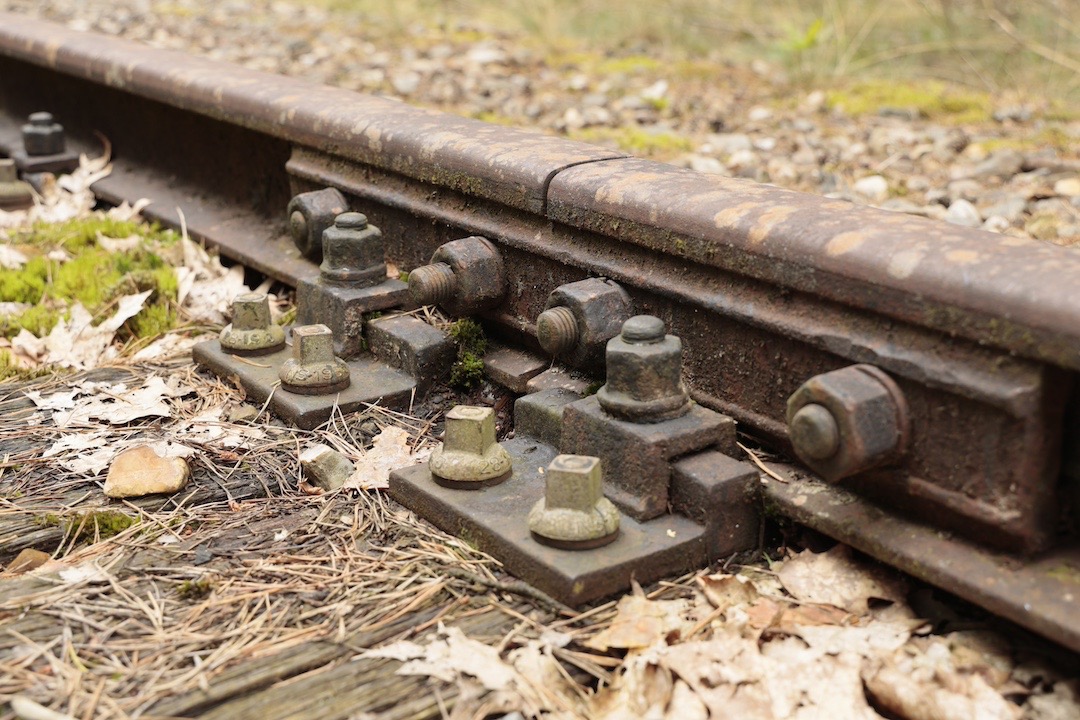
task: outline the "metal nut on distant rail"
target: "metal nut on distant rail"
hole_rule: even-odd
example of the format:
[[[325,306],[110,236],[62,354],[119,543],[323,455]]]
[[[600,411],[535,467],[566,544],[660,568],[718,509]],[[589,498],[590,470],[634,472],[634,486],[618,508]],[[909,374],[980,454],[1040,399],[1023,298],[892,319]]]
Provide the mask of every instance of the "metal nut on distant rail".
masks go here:
[[[681,379],[682,344],[678,337],[666,334],[664,322],[654,316],[640,315],[629,319],[623,324],[621,334],[607,342],[606,355],[607,383],[597,391],[597,400],[606,412],[620,419],[643,423],[659,422],[681,416],[690,411],[689,395]]]
[[[335,188],[327,188],[322,190],[308,192],[295,195],[288,204],[286,212],[291,236],[301,254],[315,262],[320,262],[323,254],[323,232],[333,225],[336,217],[348,210],[347,202],[343,194]]]
[[[285,361],[279,371],[282,389],[299,394],[316,395],[340,392],[350,386],[350,371],[347,365],[335,356],[332,331],[326,326],[319,324],[296,327],[293,330],[293,357]]]
[[[835,482],[862,472],[887,465],[899,458],[905,451],[909,425],[906,401],[901,390],[889,376],[874,366],[861,364],[815,376],[801,386],[789,399],[787,405],[787,419],[790,439],[798,457],[826,480]]]
[[[265,293],[243,293],[235,297],[232,303],[232,322],[223,329],[219,336],[221,347],[228,352],[238,355],[259,355],[274,352],[285,346],[285,334],[283,328],[272,322],[268,297]]]
[[[631,315],[632,309],[629,297],[619,284],[606,279],[592,278],[560,286],[549,295],[545,310],[537,319],[537,336],[542,347],[548,352],[577,367],[599,364],[603,360],[606,343],[618,335],[623,324]]]
[[[549,465],[545,473],[545,496],[534,505],[528,516],[528,526],[534,538],[540,543],[567,550],[581,550],[599,547],[614,541],[618,535],[620,516],[618,509],[603,495],[601,466],[599,458],[579,455],[558,455]]]
[[[0,210],[10,211],[27,209],[33,205],[33,192],[31,186],[27,183],[18,179],[18,172],[14,161],[10,159],[0,159]]]
[[[474,489],[499,483],[510,476],[512,460],[506,450],[496,441],[495,428],[495,416],[493,408],[458,405],[447,413],[444,442],[429,457],[429,469],[438,484],[459,489]]]
[[[323,280],[334,284],[367,287],[376,285],[386,280],[386,268],[381,230],[369,224],[366,216],[356,212],[344,212],[336,217],[332,226],[325,230],[322,237],[323,259],[320,269],[320,275]]]
[[[506,279],[501,255],[495,246],[485,238],[474,236],[445,243],[436,250],[428,265],[416,268],[409,274],[409,289],[414,301],[421,305],[436,305],[452,315],[461,316],[470,315],[495,306],[502,300],[506,291]]]
[[[65,139],[63,126],[55,121],[52,115],[47,112],[35,112],[28,117],[29,122],[23,125],[21,130],[24,149],[27,156],[44,156],[62,154],[65,150]]]

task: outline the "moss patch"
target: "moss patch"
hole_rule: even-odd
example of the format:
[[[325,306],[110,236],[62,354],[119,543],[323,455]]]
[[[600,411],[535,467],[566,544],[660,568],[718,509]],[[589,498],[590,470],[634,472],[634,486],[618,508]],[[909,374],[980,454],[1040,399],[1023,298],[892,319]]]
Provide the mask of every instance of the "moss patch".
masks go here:
[[[138,519],[119,511],[111,510],[94,510],[61,518],[57,515],[49,514],[39,519],[39,523],[45,525],[59,525],[63,527],[66,540],[71,543],[86,542],[92,542],[112,537],[139,523]]]
[[[109,304],[119,296],[151,290],[152,294],[141,312],[128,322],[127,331],[138,338],[154,336],[175,326],[176,315],[171,308],[177,297],[178,286],[174,270],[158,253],[176,243],[177,237],[173,232],[96,215],[91,217],[55,224],[40,224],[15,234],[12,239],[30,260],[18,270],[0,269],[0,302],[24,303],[31,306],[21,313],[0,318],[0,335],[11,338],[23,328],[37,336],[47,335],[60,320],[66,317],[67,309],[77,301],[96,317],[103,317],[108,311]],[[125,238],[134,235],[144,238],[137,248],[111,253],[98,244],[98,237]],[[67,255],[67,260],[49,258],[57,250]]]
[[[875,114],[886,108],[913,110],[930,119],[959,123],[972,122],[982,122],[990,119],[993,105],[988,94],[963,90],[935,81],[912,83],[874,81],[860,83],[845,89],[834,90],[828,94],[827,101],[830,108],[839,109],[851,115]]]
[[[482,380],[484,368],[483,356],[486,350],[487,345],[482,326],[474,320],[466,318],[456,321],[447,332],[457,345],[458,351],[457,359],[451,369],[450,378],[450,385],[455,388],[463,390],[474,387]]]
[[[177,593],[181,599],[192,601],[201,599],[209,595],[213,588],[213,584],[208,578],[201,578],[197,580],[187,580],[182,582],[177,588]]]
[[[669,157],[692,150],[693,144],[689,139],[671,132],[652,132],[636,127],[622,127],[620,128],[588,128],[570,134],[572,138],[587,142],[604,145],[614,145],[619,149],[642,156],[655,157]]]

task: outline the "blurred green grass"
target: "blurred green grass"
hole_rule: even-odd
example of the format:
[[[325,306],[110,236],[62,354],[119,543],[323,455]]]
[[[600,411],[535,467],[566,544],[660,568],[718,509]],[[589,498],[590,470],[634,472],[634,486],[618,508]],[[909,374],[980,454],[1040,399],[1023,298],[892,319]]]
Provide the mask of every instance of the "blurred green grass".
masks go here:
[[[1019,102],[1036,101],[1058,108],[1080,108],[1080,0],[619,0],[394,0],[313,0],[349,13],[384,36],[410,36],[426,33],[466,34],[480,41],[487,33],[519,42],[555,58],[583,52],[606,60],[623,57],[651,58],[658,64],[671,62],[748,64],[758,58],[782,70],[792,85],[828,89],[865,81],[936,82],[993,95],[1008,94]]]

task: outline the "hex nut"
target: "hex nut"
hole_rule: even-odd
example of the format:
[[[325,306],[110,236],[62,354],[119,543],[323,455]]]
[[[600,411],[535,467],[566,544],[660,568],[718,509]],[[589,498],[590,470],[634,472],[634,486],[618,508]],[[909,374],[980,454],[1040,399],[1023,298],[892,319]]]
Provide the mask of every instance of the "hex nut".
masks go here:
[[[223,329],[219,336],[221,347],[234,354],[244,356],[268,354],[280,350],[285,344],[285,334],[283,328],[272,322],[268,297],[265,293],[243,293],[235,297],[232,303],[232,322]]]
[[[604,357],[605,348],[608,341],[618,336],[623,325],[633,312],[629,296],[618,283],[602,278],[591,278],[557,287],[549,296],[545,311],[537,318],[537,336],[542,347],[548,352],[574,367],[586,367],[600,364]]]
[[[62,154],[65,150],[65,141],[64,130],[61,124],[55,122],[53,116],[47,112],[34,112],[29,117],[29,122],[21,127],[23,144],[26,155],[33,157]]]
[[[296,394],[313,395],[328,394],[338,392],[349,387],[351,381],[349,367],[334,355],[334,342],[331,330],[326,325],[317,324],[313,325],[293,327],[293,357],[285,361],[279,371],[282,389]]]
[[[618,537],[620,514],[617,508],[603,495],[601,465],[599,458],[587,456],[563,454],[554,458],[545,472],[545,496],[532,507],[528,517],[528,526],[535,540],[543,544],[567,550],[581,550],[594,548],[609,544]]]
[[[444,442],[431,454],[428,463],[433,479],[440,485],[460,489],[475,489],[500,483],[510,476],[512,463],[510,455],[496,440],[495,429],[495,416],[493,408],[459,405],[447,412]]]
[[[409,286],[414,301],[421,305],[435,304],[450,314],[456,316],[467,316],[494,307],[501,302],[506,292],[506,280],[503,262],[498,249],[485,238],[474,236],[445,243],[436,249],[429,264],[415,269],[410,273]]]
[[[681,379],[682,344],[678,337],[666,334],[664,323],[654,316],[640,315],[629,319],[623,324],[621,334],[607,342],[606,353],[607,383],[597,391],[597,399],[605,412],[619,419],[641,423],[655,423],[685,415],[690,409],[689,394]]]
[[[8,159],[0,159],[0,210],[9,211],[26,209],[32,207],[34,203],[33,190],[29,184],[18,179],[18,172],[14,160]]]
[[[868,470],[888,465],[901,457],[906,450],[909,424],[906,400],[897,384],[884,372],[871,365],[860,364],[815,376],[802,385],[788,400],[786,417],[791,441],[797,457],[828,482],[835,482]]]
[[[334,224],[322,233],[323,259],[320,269],[320,277],[324,282],[355,287],[371,287],[387,279],[381,230],[369,224],[366,216],[356,212],[344,212],[335,217]]]
[[[286,212],[291,237],[303,256],[315,262],[321,262],[323,254],[323,234],[328,228],[332,227],[337,216],[347,211],[348,205],[344,195],[334,187],[321,190],[302,193],[293,197],[288,204]]]

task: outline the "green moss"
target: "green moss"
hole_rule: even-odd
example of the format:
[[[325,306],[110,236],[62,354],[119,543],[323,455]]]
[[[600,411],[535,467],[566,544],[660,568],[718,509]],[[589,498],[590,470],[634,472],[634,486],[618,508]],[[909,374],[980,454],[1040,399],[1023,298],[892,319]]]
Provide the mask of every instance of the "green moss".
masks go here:
[[[484,369],[483,355],[486,350],[487,342],[481,325],[474,320],[466,318],[454,323],[447,332],[457,345],[458,349],[457,359],[451,369],[450,378],[451,386],[460,389],[468,389],[474,387],[482,380]]]
[[[652,56],[636,55],[632,55],[624,57],[614,58],[603,60],[597,65],[596,70],[602,74],[637,74],[662,70],[665,66],[660,60]]]
[[[39,337],[48,334],[65,313],[66,309],[77,302],[98,318],[104,317],[111,302],[121,295],[153,291],[142,311],[128,324],[132,334],[141,337],[156,335],[175,326],[177,317],[169,305],[177,298],[178,284],[174,269],[153,250],[170,247],[176,240],[176,234],[128,222],[115,221],[103,216],[92,217],[54,225],[40,225],[16,234],[16,242],[33,254],[23,268],[15,270],[0,270],[0,302],[17,302],[31,305],[24,313],[0,319],[0,334],[9,338],[24,328]],[[146,241],[132,250],[109,253],[97,243],[98,235],[121,238],[137,234]],[[62,249],[69,257],[64,262],[48,259],[48,253]]]
[[[285,326],[293,324],[295,321],[297,313],[297,309],[294,305],[287,310],[277,321],[277,325]]]
[[[861,82],[846,89],[840,89],[828,92],[827,103],[830,108],[839,109],[851,115],[877,114],[882,108],[895,108],[913,110],[930,119],[945,120],[958,123],[986,121],[990,118],[993,106],[989,94],[964,90],[935,81],[911,83],[884,81]]]
[[[472,113],[472,117],[477,120],[488,123],[507,126],[514,126],[520,124],[519,120],[501,114],[493,111],[477,111]]]
[[[671,132],[654,132],[635,127],[623,127],[621,128],[588,128],[571,134],[574,139],[600,144],[615,144],[618,148],[638,155],[649,156],[670,156],[689,151],[693,148],[692,142],[686,138]]]
[[[64,530],[66,538],[72,542],[92,542],[98,539],[107,539],[120,533],[139,523],[137,519],[117,510],[95,510],[82,513],[78,513],[62,519],[52,515],[45,515],[47,524],[61,524]]]
[[[600,388],[604,385],[604,381],[593,381],[586,387],[585,392],[585,397],[591,396],[596,394]]]
[[[213,583],[207,578],[201,578],[197,580],[187,580],[182,582],[177,588],[177,592],[180,598],[189,601],[198,600],[203,598],[210,594],[213,589]]]

